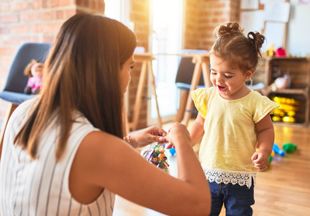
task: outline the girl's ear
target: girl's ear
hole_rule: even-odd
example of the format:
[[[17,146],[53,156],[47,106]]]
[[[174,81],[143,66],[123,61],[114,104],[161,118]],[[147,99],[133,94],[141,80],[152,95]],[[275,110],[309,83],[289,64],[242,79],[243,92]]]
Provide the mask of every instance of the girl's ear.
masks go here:
[[[247,72],[246,70],[245,76],[246,74],[246,79],[249,80],[252,78],[255,72],[252,70],[248,70]]]

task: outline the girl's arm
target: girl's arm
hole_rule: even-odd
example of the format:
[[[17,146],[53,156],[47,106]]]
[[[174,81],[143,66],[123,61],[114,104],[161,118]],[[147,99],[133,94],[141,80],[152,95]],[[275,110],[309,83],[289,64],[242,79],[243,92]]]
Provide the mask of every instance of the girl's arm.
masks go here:
[[[129,200],[146,207],[151,208],[169,215],[209,215],[210,207],[210,194],[208,184],[200,165],[192,149],[190,137],[184,125],[177,124],[169,131],[168,138],[176,146],[178,167],[178,178],[173,177],[148,162],[137,153],[131,146],[127,145],[124,141],[109,134],[101,132],[93,132],[87,135],[81,143],[76,155],[71,169],[70,178],[70,185],[74,187],[74,181],[82,181],[91,188],[96,187],[106,188],[115,193]]]
[[[189,130],[191,139],[192,141],[192,145],[194,145],[198,143],[202,137],[204,133],[204,119],[199,113]]]
[[[272,151],[272,148],[274,140],[274,130],[272,122],[270,117],[268,113],[261,121],[259,121],[255,126],[255,127],[257,138],[257,151],[253,154],[252,159],[253,162],[255,167],[262,171],[268,168],[268,158]]]

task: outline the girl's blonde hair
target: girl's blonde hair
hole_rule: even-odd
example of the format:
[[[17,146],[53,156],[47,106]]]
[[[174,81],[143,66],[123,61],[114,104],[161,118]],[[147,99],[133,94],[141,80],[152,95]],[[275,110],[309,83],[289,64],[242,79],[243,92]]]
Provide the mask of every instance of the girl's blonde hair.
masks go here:
[[[211,49],[210,53],[215,55],[226,60],[232,64],[239,67],[244,72],[249,70],[254,71],[257,65],[259,57],[261,57],[260,50],[265,39],[263,35],[257,32],[249,32],[246,37],[243,32],[238,23],[226,23],[228,24],[219,26],[216,30],[216,40],[213,45]]]
[[[39,62],[34,59],[32,59],[25,68],[24,70],[24,74],[27,76],[32,76],[31,69],[33,65],[39,63]]]
[[[76,14],[65,22],[62,26],[57,36],[54,46],[50,52],[45,64],[44,73],[43,89],[40,93],[38,102],[35,106],[29,118],[15,137],[15,143],[27,149],[33,159],[37,152],[39,138],[47,127],[51,120],[51,116],[55,114],[57,123],[60,127],[56,150],[56,158],[59,159],[63,153],[71,131],[72,125],[75,120],[73,115],[74,111],[78,111],[84,115],[91,123],[94,127],[119,137],[123,137],[122,126],[122,97],[120,89],[120,85],[119,74],[122,66],[125,62],[132,54],[136,46],[136,39],[134,33],[118,21],[97,15],[85,14]]]

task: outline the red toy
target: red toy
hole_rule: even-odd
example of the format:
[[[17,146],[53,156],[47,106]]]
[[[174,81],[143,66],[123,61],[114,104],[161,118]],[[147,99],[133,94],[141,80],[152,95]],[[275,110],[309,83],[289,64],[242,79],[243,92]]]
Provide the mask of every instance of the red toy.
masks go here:
[[[284,48],[280,47],[276,50],[276,57],[286,57],[287,55],[286,54],[286,50]]]

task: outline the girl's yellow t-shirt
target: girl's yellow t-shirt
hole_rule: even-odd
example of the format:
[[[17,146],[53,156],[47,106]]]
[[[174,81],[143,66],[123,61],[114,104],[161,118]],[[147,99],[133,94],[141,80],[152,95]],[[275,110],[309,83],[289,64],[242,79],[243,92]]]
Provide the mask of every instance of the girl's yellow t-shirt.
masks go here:
[[[252,154],[256,151],[255,147],[257,140],[255,130],[255,124],[257,123],[274,109],[279,106],[275,102],[255,91],[250,91],[250,93],[240,99],[232,100],[227,100],[221,97],[216,89],[212,87],[207,89],[198,89],[192,92],[191,95],[195,105],[200,115],[205,119],[204,128],[204,135],[201,142],[199,150],[199,159],[203,168],[208,171],[213,170],[224,172],[228,171],[237,172],[255,172],[251,159]]]

